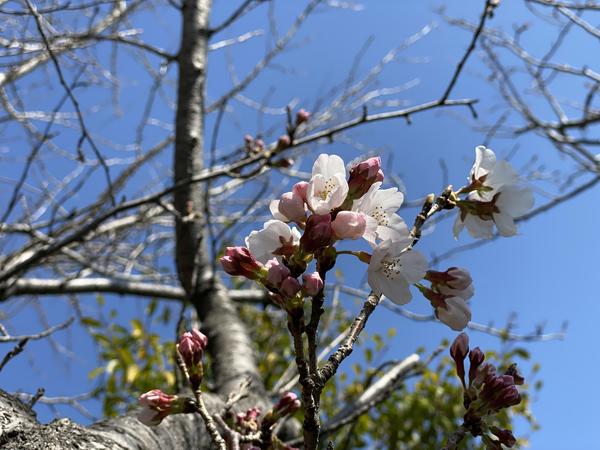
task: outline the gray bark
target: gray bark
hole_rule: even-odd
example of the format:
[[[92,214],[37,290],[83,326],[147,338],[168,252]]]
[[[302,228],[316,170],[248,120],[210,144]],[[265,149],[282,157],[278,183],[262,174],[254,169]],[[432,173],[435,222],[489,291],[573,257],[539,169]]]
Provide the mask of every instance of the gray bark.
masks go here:
[[[18,400],[0,390],[0,448],[10,450],[50,450],[59,449],[63,450],[78,449],[111,450],[132,449],[157,450],[210,449],[210,439],[198,414],[182,414],[169,416],[158,427],[148,427],[142,424],[131,414],[116,419],[104,420],[87,427],[81,426],[67,419],[58,419],[44,426],[38,423],[33,412]],[[223,404],[218,397],[208,395],[204,397],[210,411],[218,411]]]

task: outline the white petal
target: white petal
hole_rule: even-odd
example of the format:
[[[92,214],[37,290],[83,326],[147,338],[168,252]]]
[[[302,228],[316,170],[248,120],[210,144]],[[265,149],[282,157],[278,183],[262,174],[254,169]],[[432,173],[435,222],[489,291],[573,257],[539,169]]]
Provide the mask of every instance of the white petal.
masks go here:
[[[489,239],[493,237],[493,226],[494,222],[491,220],[484,220],[474,215],[468,214],[464,222],[467,229],[470,235],[474,238],[480,238]]]
[[[498,230],[499,234],[505,237],[509,237],[513,236],[517,234],[517,228],[511,215],[502,212],[493,214],[494,222]]]
[[[422,253],[415,251],[406,251],[399,256],[399,259],[402,266],[401,269],[401,273],[408,283],[412,284],[421,280],[425,275],[428,268],[428,264],[426,259]]]
[[[335,155],[321,154],[314,163],[313,168],[312,175],[313,177],[318,174],[322,175],[326,178],[329,178],[337,174],[341,174],[345,179],[346,175],[346,171],[344,162],[341,157]]]
[[[500,160],[502,161],[497,162],[494,169],[486,179],[484,185],[497,189],[503,186],[511,184],[515,184],[518,180],[518,175],[509,163],[504,160]]]
[[[376,247],[376,240],[377,236],[378,224],[376,220],[370,216],[366,215],[366,229],[363,237],[372,247]]]
[[[478,179],[487,174],[494,169],[496,162],[496,156],[492,150],[488,149],[484,146],[479,146],[475,148],[476,154],[476,159],[471,171],[471,177]]]
[[[455,239],[457,240],[460,234],[464,228],[465,224],[462,220],[461,217],[461,212],[459,209],[453,228],[453,234]]]
[[[391,188],[383,190],[379,190],[375,192],[373,198],[372,203],[382,207],[383,210],[393,213],[397,211],[401,206],[403,202],[404,198],[403,193],[396,188]]]
[[[384,295],[395,304],[402,305],[409,303],[412,297],[408,283],[401,277],[394,279],[389,279],[379,272],[375,272],[373,275],[369,274],[369,283],[372,287],[371,281],[375,278],[376,285],[381,291],[380,293]]]
[[[286,222],[290,220],[285,216],[279,212],[279,204],[280,200],[272,200],[269,205],[269,207],[270,211],[275,219],[278,220]]]
[[[436,314],[438,319],[454,330],[459,331],[463,330],[471,319],[471,312],[465,301],[459,297],[452,297],[445,300],[448,309],[442,307],[436,308]]]
[[[497,200],[496,205],[501,212],[505,212],[515,218],[524,214],[532,208],[534,204],[534,199],[533,192],[527,188],[520,188],[513,185],[511,186],[506,186],[501,190]]]
[[[452,297],[456,296],[462,298],[463,300],[467,300],[473,297],[474,293],[474,286],[471,284],[466,288],[462,290],[454,289],[448,287],[444,285],[439,285],[437,289],[440,293],[446,296],[452,296]]]

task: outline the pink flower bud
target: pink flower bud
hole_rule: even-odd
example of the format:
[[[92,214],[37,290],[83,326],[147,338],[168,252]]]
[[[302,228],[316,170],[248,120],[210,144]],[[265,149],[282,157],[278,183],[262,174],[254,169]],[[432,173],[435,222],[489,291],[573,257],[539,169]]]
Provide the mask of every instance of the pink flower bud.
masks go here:
[[[289,219],[290,221],[303,222],[306,220],[305,204],[303,199],[297,192],[293,191],[285,193],[280,197],[279,207],[279,212]]]
[[[279,401],[274,407],[274,412],[280,417],[292,414],[296,411],[301,407],[301,403],[296,394],[292,392],[287,392]]]
[[[296,193],[302,198],[305,203],[306,201],[308,191],[309,183],[307,182],[302,181],[297,183],[293,186],[292,191]]]
[[[244,140],[246,144],[252,144],[250,143],[254,142],[254,138],[251,135],[247,134],[245,135],[244,136]]]
[[[462,268],[452,267],[443,272],[431,270],[427,272],[425,279],[431,282],[432,289],[441,294],[447,297],[457,296],[467,300],[473,296],[474,290],[472,283],[472,279],[468,271]]]
[[[450,288],[459,290],[463,290],[472,284],[472,279],[469,272],[466,269],[454,267],[450,267],[446,272],[449,277],[449,279],[446,284]]]
[[[155,389],[142,394],[138,399],[139,404],[143,407],[138,416],[138,420],[144,424],[150,426],[155,426],[160,424],[163,419],[170,414],[175,412],[173,406],[178,398],[177,396],[169,395],[157,389]]]
[[[469,339],[466,333],[460,333],[454,341],[450,348],[450,356],[454,359],[456,366],[457,374],[461,381],[464,387],[466,387],[465,380],[465,374],[464,361],[469,351]]]
[[[323,281],[320,276],[318,272],[314,272],[311,274],[307,274],[303,275],[303,279],[304,283],[303,285],[303,289],[306,295],[308,295],[312,297],[317,295],[323,288]]]
[[[381,169],[381,159],[378,157],[372,157],[356,165],[350,170],[350,174],[348,182],[349,190],[349,195],[352,198],[357,199],[363,196],[375,182],[382,182],[384,178],[383,172]]]
[[[304,233],[300,240],[300,244],[306,252],[313,253],[317,250],[328,246],[331,242],[332,235],[331,222],[331,218],[330,214],[319,215],[313,214],[307,219]]]
[[[246,247],[227,247],[226,251],[226,255],[221,258],[220,261],[226,273],[236,276],[244,276],[250,279],[257,279],[264,266],[259,262],[258,262]]]
[[[436,308],[436,315],[438,319],[447,325],[452,329],[456,331],[462,331],[471,319],[471,312],[467,304],[463,298],[459,297],[451,297],[445,299],[445,306],[439,307]]]
[[[308,121],[311,115],[310,112],[307,111],[303,109],[301,109],[297,112],[296,117],[296,125],[300,125],[300,124]]]
[[[290,137],[287,135],[283,135],[279,137],[277,144],[277,149],[284,149],[288,147],[291,143]]]
[[[290,270],[286,266],[282,264],[275,258],[273,258],[266,263],[265,267],[268,271],[267,275],[266,280],[271,287],[275,288],[279,288],[283,280],[290,276]]]
[[[478,372],[478,369],[484,361],[485,357],[484,353],[483,353],[479,347],[476,347],[469,352],[469,360],[470,364],[469,373],[469,386],[474,382]]]
[[[189,369],[195,368],[201,361],[203,355],[203,351],[207,348],[208,341],[207,337],[197,329],[192,329],[192,331],[183,333],[179,339],[176,347],[183,360],[188,368]]]
[[[331,227],[336,236],[341,239],[358,239],[364,235],[366,228],[366,218],[365,214],[351,211],[341,211],[336,216],[335,220],[332,222]]]
[[[295,297],[298,292],[299,292],[301,288],[299,283],[297,279],[292,277],[286,277],[281,284],[280,291],[283,296],[287,298],[291,298]]]

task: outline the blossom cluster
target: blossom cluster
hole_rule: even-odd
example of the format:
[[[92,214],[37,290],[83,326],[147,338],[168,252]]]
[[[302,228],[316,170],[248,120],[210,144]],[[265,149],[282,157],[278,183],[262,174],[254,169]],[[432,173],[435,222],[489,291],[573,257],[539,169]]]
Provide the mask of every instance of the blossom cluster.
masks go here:
[[[367,275],[369,285],[376,295],[383,295],[396,304],[403,305],[412,300],[411,285],[416,286],[431,303],[439,320],[456,330],[463,330],[472,317],[467,301],[473,296],[472,280],[466,269],[451,268],[444,272],[428,271],[427,258],[412,248],[416,238],[398,213],[405,196],[395,187],[383,189],[384,175],[379,157],[372,157],[353,166],[348,173],[344,161],[337,155],[320,154],[314,164],[310,180],[299,182],[269,205],[273,218],[265,223],[261,230],[252,231],[245,239],[246,247],[228,247],[220,262],[227,274],[243,276],[258,282],[268,289],[274,302],[289,310],[301,307],[304,298],[319,295],[323,288],[325,275],[334,265],[338,254],[349,253],[368,264]],[[467,185],[456,192],[451,191],[444,206],[447,210],[458,206],[459,212],[454,229],[456,237],[465,226],[474,237],[491,237],[494,224],[502,235],[508,236],[516,234],[514,218],[528,210],[534,201],[531,191],[517,186],[518,176],[506,161],[497,162],[494,153],[485,147],[477,147],[475,162]],[[335,248],[339,241],[363,239],[370,246],[370,251],[354,252]],[[305,273],[311,260],[316,260],[316,272]],[[431,281],[431,287],[425,287],[419,282],[424,279]]]
[[[291,190],[269,204],[274,218],[266,222],[261,230],[251,232],[246,239],[246,247],[229,247],[221,260],[224,270],[231,275],[241,275],[259,282],[269,289],[275,301],[287,307],[300,304],[304,296],[314,296],[323,289],[323,273],[334,265],[336,254],[333,245],[340,241],[362,239],[372,247],[372,254],[361,252],[361,260],[368,263],[368,281],[375,294],[384,295],[397,304],[406,304],[411,298],[410,286],[423,278],[427,270],[427,262],[422,254],[411,249],[412,238],[405,222],[397,213],[405,197],[397,188],[382,189],[383,175],[380,157],[370,158],[354,166],[348,174],[343,159],[336,155],[321,154],[314,164],[310,181],[296,183]],[[298,280],[312,259],[316,259],[318,271],[303,275],[301,284]]]

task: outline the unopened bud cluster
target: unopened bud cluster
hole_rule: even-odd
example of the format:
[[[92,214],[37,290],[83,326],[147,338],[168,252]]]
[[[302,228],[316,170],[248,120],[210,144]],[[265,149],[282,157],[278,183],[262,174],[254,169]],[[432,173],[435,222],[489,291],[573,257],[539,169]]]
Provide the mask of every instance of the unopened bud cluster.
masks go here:
[[[155,389],[143,394],[137,399],[142,408],[138,414],[138,420],[149,426],[155,426],[160,424],[164,418],[172,414],[196,412],[197,406],[191,398],[165,394],[161,390]],[[184,333],[180,336],[176,345],[176,350],[185,367],[184,374],[189,380],[192,389],[198,389],[202,381],[203,371],[202,359],[204,351],[208,344],[208,340],[206,336],[197,329],[193,329]]]
[[[497,428],[490,423],[500,410],[517,405],[521,402],[521,396],[516,386],[524,384],[524,379],[513,363],[504,374],[497,374],[494,366],[485,361],[485,354],[477,347],[469,351],[469,339],[465,333],[461,333],[455,340],[450,349],[450,354],[455,363],[457,374],[461,381],[464,391],[464,404],[466,411],[464,418],[464,426],[470,431],[473,436],[481,436],[488,447],[502,449],[501,445],[511,448],[517,442],[510,430]],[[465,378],[465,361],[468,355],[469,362],[468,378]]]

